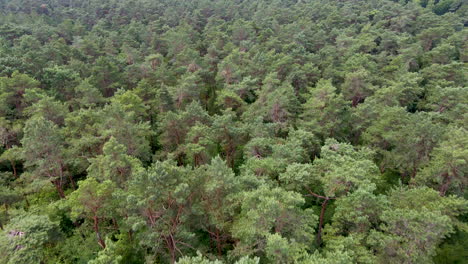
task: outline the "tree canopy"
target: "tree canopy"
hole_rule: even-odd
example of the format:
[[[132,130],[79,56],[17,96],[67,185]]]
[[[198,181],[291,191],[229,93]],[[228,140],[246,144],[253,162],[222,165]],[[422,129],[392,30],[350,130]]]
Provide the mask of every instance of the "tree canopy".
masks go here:
[[[261,264],[265,263],[332,264],[367,263],[466,263],[468,236],[468,86],[468,3],[463,0],[265,0],[249,1],[207,0],[0,0],[0,263],[80,263],[107,264],[140,263]]]

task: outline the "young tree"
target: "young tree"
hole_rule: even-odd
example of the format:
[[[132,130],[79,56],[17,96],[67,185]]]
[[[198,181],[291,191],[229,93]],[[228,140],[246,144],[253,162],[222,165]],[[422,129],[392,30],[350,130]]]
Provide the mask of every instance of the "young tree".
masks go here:
[[[232,239],[230,233],[232,224],[232,220],[234,216],[233,200],[233,196],[237,194],[240,190],[240,181],[236,177],[232,169],[228,167],[225,161],[224,162],[219,156],[212,159],[210,164],[205,165],[200,168],[199,172],[201,176],[202,183],[200,185],[200,205],[202,209],[199,213],[201,214],[202,221],[201,225],[203,230],[208,233],[215,246],[217,255],[221,257],[226,248],[229,247],[228,240]]]
[[[127,208],[129,212],[129,217],[127,221],[142,247],[147,248],[148,259],[155,259],[162,256],[166,257],[172,263],[176,262],[177,255],[183,254],[183,248],[193,249],[193,245],[190,242],[194,235],[188,227],[192,213],[192,206],[196,194],[195,189],[194,175],[190,174],[188,170],[182,167],[178,167],[174,164],[169,162],[157,162],[147,169],[140,169],[129,181],[128,193],[126,194]]]
[[[23,124],[24,125],[22,121],[16,121],[18,122],[8,120],[4,117],[0,117],[0,143],[3,148],[8,149],[9,149],[15,146],[19,145],[19,143],[23,128]]]
[[[396,141],[392,143],[393,147],[389,152],[388,158],[391,165],[394,168],[398,169],[402,175],[410,175],[413,179],[417,174],[418,170],[428,162],[430,158],[430,154],[435,146],[437,145],[445,131],[437,122],[438,115],[434,115],[421,112],[410,115],[409,122],[397,131],[398,135],[395,139]]]
[[[179,110],[175,112],[168,112],[160,117],[160,125],[159,130],[160,132],[159,139],[164,151],[161,155],[166,155],[171,153],[180,165],[184,163],[185,155],[184,144],[187,139],[187,134],[194,125],[203,126],[211,123],[211,116],[203,109],[199,103],[193,102],[186,107],[184,111]]]
[[[133,101],[125,102],[126,98],[121,98],[118,94],[111,104],[105,106],[102,111],[102,123],[99,124],[99,133],[105,138],[115,137],[117,141],[126,147],[127,154],[141,158],[143,160],[149,160],[150,150],[149,138],[152,132],[148,121],[142,121],[142,115],[145,115],[144,111],[145,107],[140,99],[133,94],[131,92],[129,96]]]
[[[205,257],[199,252],[197,252],[197,256],[191,257],[185,256],[179,259],[176,263],[179,264],[222,264],[225,263],[217,259],[215,260],[211,260]],[[247,256],[245,256],[234,262],[232,263],[237,264],[259,264],[260,262],[260,258],[256,257],[251,258]]]
[[[126,187],[128,181],[131,177],[141,166],[141,164],[139,160],[131,156],[126,154],[126,147],[118,142],[114,137],[111,137],[109,141],[104,144],[103,149],[103,154],[99,155],[95,158],[90,159],[90,165],[87,170],[88,172],[88,177],[92,177],[101,181],[109,180],[121,188]]]
[[[271,247],[273,243],[271,235],[276,234],[281,237],[289,239],[296,242],[298,247],[308,248],[314,233],[314,227],[317,223],[317,216],[309,209],[302,209],[304,200],[299,193],[288,191],[278,187],[272,188],[266,185],[261,185],[258,189],[246,192],[240,193],[241,205],[241,210],[239,215],[235,218],[232,228],[232,234],[238,241],[234,251],[238,255],[245,255],[256,254],[261,255],[265,254],[266,247]]]
[[[41,77],[41,83],[45,86],[55,94],[62,100],[68,100],[72,99],[73,95],[74,89],[78,84],[80,80],[78,74],[72,70],[64,67],[55,65],[55,67],[45,68]]]
[[[234,167],[236,159],[240,153],[239,148],[245,140],[246,133],[245,132],[245,128],[242,123],[238,121],[235,114],[232,110],[228,109],[221,114],[213,116],[212,126],[215,142],[220,146],[221,150],[220,152],[225,159],[230,167]]]
[[[423,168],[421,172],[416,175],[415,182],[422,184],[427,184],[434,187],[439,190],[440,195],[445,196],[447,192],[462,195],[467,184],[466,174],[468,171],[468,151],[466,148],[468,141],[467,131],[463,128],[452,127],[446,134],[445,138],[434,150],[431,155],[432,157],[428,164]]]
[[[379,216],[382,222],[379,227],[371,231],[367,240],[374,250],[376,250],[378,261],[383,261],[403,263],[426,262],[430,262],[435,253],[436,248],[446,236],[453,232],[454,227],[463,228],[457,217],[466,211],[466,200],[454,197],[442,197],[435,191],[427,187],[410,189],[401,187],[393,189],[389,194],[388,197],[390,207],[382,212]]]
[[[190,163],[195,166],[199,166],[208,163],[210,158],[213,156],[216,151],[216,145],[213,139],[213,135],[211,128],[206,125],[198,123],[191,127],[187,134],[186,140],[185,144],[180,146],[180,148],[184,148],[179,152],[185,152]]]
[[[335,205],[334,213],[331,220],[331,223],[324,228],[323,237],[325,247],[324,250],[328,253],[343,250],[348,253],[353,263],[375,263],[377,260],[372,251],[372,249],[367,240],[369,232],[381,223],[381,213],[389,208],[389,202],[387,197],[383,195],[378,195],[374,194],[375,190],[375,185],[368,185],[361,187],[353,193],[336,200]]]
[[[379,174],[376,166],[372,161],[372,152],[368,149],[364,148],[356,151],[351,145],[344,143],[339,143],[333,139],[327,139],[321,150],[320,158],[315,160],[313,164],[291,164],[284,173],[279,176],[280,183],[284,183],[285,188],[295,190],[307,196],[314,197],[323,201],[319,221],[320,219],[317,235],[317,240],[320,245],[321,241],[321,232],[324,222],[325,211],[330,200],[338,199],[351,193],[361,187],[366,186],[379,181]]]
[[[71,209],[71,215],[72,219],[76,220],[81,218],[85,218],[91,226],[97,238],[97,242],[101,248],[106,248],[105,238],[102,227],[106,221],[114,220],[114,224],[117,224],[114,217],[115,207],[118,204],[113,195],[116,189],[116,185],[108,179],[102,182],[98,182],[95,178],[91,177],[79,182],[79,188],[69,195],[67,202]]]
[[[293,124],[296,118],[296,116],[299,110],[299,102],[295,94],[292,86],[286,83],[281,83],[281,81],[276,78],[276,73],[272,73],[267,76],[263,82],[263,85],[261,89],[258,93],[258,97],[255,103],[251,104],[244,115],[244,120],[251,120],[261,116],[265,122],[271,122],[277,124],[279,128],[286,128]]]
[[[46,247],[52,245],[60,239],[60,233],[58,223],[53,222],[46,216],[27,213],[22,213],[10,220],[10,224],[6,225],[3,231],[0,231],[0,252],[2,255],[2,263],[10,264],[17,263],[39,263],[44,261],[45,259],[44,255]]]
[[[436,86],[429,89],[428,94],[425,99],[427,100],[420,104],[424,105],[421,108],[440,113],[443,119],[448,123],[453,123],[458,125],[463,126],[467,119],[468,106],[464,102],[468,100],[468,92],[465,88],[461,87],[446,87]]]
[[[70,164],[76,174],[81,174],[85,172],[89,165],[89,159],[93,158],[102,153],[102,147],[105,143],[105,139],[102,135],[101,123],[105,117],[99,109],[94,109],[80,109],[68,114],[65,119],[65,125],[63,129],[65,135],[69,146],[68,153],[71,155]]]
[[[345,125],[348,106],[342,95],[337,93],[335,88],[332,84],[330,80],[322,80],[324,79],[318,81],[315,88],[310,88],[306,103],[303,106],[304,110],[300,117],[299,125],[305,129],[311,131],[323,140],[329,137],[340,137],[346,129]]]
[[[8,162],[10,167],[11,167],[12,173],[15,178],[19,178],[20,175],[19,175],[17,166],[22,163],[22,150],[20,147],[14,146],[15,147],[7,148],[0,156],[0,162],[4,162],[4,161]]]
[[[91,69],[92,74],[90,80],[92,85],[99,88],[104,97],[111,97],[118,88],[120,88],[123,82],[122,77],[122,73],[121,67],[123,66],[123,62],[118,60],[117,57],[105,56],[100,56],[95,62]]]
[[[31,98],[31,105],[24,109],[25,114],[31,117],[37,116],[41,116],[46,119],[51,121],[59,126],[63,126],[65,117],[68,112],[67,104],[61,102],[52,97],[45,95],[38,95],[36,94],[30,95],[30,92],[26,92],[25,95],[26,98]],[[37,96],[39,98],[33,98]]]
[[[104,99],[100,91],[95,87],[91,84],[89,79],[85,79],[79,83],[76,87],[75,86],[73,91],[75,95],[72,101],[72,105],[75,110],[77,110],[80,108],[90,108],[95,107],[104,103]]]
[[[23,110],[27,107],[27,103],[24,97],[27,90],[33,89],[39,87],[39,82],[25,74],[14,72],[10,78],[6,77],[0,77],[0,114],[10,120],[19,119],[24,117]]]
[[[177,85],[168,87],[168,90],[172,97],[173,103],[177,109],[182,109],[190,102],[199,100],[202,92],[202,85],[200,77],[197,73],[188,73],[181,77],[181,78]]]
[[[60,130],[52,121],[47,120],[42,117],[35,117],[27,121],[24,128],[24,136],[21,142],[23,146],[23,156],[25,161],[24,166],[30,169],[30,173],[25,177],[31,177],[31,181],[50,181],[55,187],[61,199],[65,197],[64,188],[67,177],[74,186],[74,180],[67,170],[67,162],[65,154],[65,143]]]
[[[351,101],[351,106],[355,107],[360,103],[362,103],[366,97],[370,96],[375,88],[374,87],[369,79],[371,74],[365,69],[360,69],[352,72],[346,73],[345,80],[342,87],[343,94],[344,98]]]
[[[380,261],[386,261],[400,263],[429,262],[434,254],[437,244],[452,231],[448,217],[439,214],[425,209],[419,211],[411,210],[394,209],[394,210],[384,212],[381,217],[385,224],[380,225],[381,232],[371,231],[369,243],[374,244]]]
[[[18,190],[13,189],[6,186],[1,186],[0,189],[0,204],[4,206],[4,211],[2,210],[3,211],[0,216],[0,230],[4,230],[4,224],[8,221],[10,216],[9,211],[10,207],[14,204],[22,200],[22,195],[18,191]]]

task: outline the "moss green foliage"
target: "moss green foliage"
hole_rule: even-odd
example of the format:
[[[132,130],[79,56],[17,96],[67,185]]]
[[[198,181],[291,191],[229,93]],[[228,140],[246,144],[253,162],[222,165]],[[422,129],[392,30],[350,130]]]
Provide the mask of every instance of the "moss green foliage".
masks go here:
[[[139,263],[261,264],[265,263],[332,264],[365,263],[466,263],[468,238],[467,202],[468,168],[468,37],[468,3],[462,0],[251,0],[0,0],[0,263],[109,264]]]

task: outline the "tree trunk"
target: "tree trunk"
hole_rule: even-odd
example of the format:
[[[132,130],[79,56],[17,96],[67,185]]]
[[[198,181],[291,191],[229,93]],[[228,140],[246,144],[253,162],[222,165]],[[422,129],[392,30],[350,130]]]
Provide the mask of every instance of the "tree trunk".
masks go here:
[[[69,179],[71,183],[73,189],[76,190],[77,189],[75,181],[74,182],[73,178],[71,174],[68,174]]]
[[[98,243],[104,250],[106,247],[105,241],[102,238],[99,231],[99,220],[97,216],[96,215],[93,217],[94,225],[94,230],[96,234],[98,241]]]
[[[60,183],[56,180],[55,180],[52,182],[56,188],[57,191],[61,199],[62,197],[62,199],[65,198],[65,195],[62,187]]]
[[[327,197],[322,204],[322,205],[319,222],[319,226],[317,234],[317,244],[319,244],[320,245],[322,241],[321,240],[321,233],[323,225],[324,219],[324,214],[326,210],[326,208],[329,200]]]
[[[218,256],[221,257],[222,255],[222,247],[221,242],[219,229],[217,227],[216,230],[216,243]]]
[[[76,184],[71,174],[72,173],[67,173],[68,175],[68,177],[71,183],[73,189],[75,190],[77,189]],[[63,169],[62,170],[63,172]]]
[[[451,178],[452,178],[446,171],[443,175],[444,178],[443,183],[440,187],[439,190],[439,194],[444,197],[448,189],[451,182]]]
[[[176,259],[175,252],[175,248],[172,240],[170,236],[166,236],[165,238],[167,247],[169,251],[171,258],[171,264],[175,263]]]
[[[11,160],[10,162],[12,167],[14,177],[17,178],[18,178],[16,166],[15,161]]]
[[[359,95],[355,95],[354,97],[353,95],[352,102],[352,107],[356,107],[359,103],[361,100],[361,96]]]

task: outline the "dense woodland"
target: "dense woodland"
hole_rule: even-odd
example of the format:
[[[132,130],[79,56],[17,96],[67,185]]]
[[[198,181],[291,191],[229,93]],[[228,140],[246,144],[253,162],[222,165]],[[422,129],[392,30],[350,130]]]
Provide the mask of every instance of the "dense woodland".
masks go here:
[[[463,0],[366,0],[65,0],[0,0],[0,263],[83,263],[98,264],[137,263],[223,264],[297,263],[302,264],[396,263],[466,263],[468,256],[468,177],[468,66],[468,3]]]

